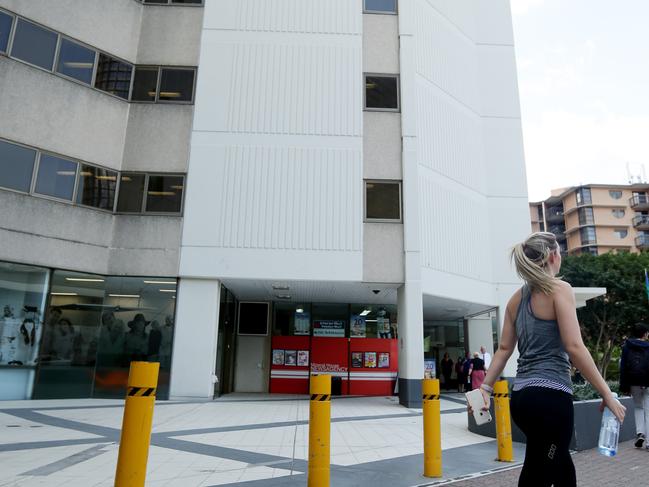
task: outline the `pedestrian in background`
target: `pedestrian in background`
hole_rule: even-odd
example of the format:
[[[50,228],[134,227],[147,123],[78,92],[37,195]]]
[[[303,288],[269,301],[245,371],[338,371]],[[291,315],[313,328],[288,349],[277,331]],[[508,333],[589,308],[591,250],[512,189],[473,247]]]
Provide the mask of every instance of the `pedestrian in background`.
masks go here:
[[[469,373],[471,377],[471,383],[472,389],[479,389],[483,383],[485,378],[486,373],[485,369],[485,365],[484,361],[480,358],[480,354],[476,351],[472,360],[470,368]]]
[[[649,423],[649,326],[643,323],[638,323],[634,325],[632,338],[627,339],[623,346],[620,367],[620,392],[630,393],[633,398],[635,408],[636,434],[635,448],[645,448],[649,452],[649,446],[647,439]]]
[[[455,370],[457,377],[457,384],[458,392],[463,393],[466,380],[464,369],[465,358],[459,355],[455,365]]]

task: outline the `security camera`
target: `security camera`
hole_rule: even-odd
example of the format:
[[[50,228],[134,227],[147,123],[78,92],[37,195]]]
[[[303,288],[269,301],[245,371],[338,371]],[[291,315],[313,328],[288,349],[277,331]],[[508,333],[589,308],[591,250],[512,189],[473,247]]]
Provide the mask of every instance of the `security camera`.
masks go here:
[[[375,294],[379,294],[380,292],[380,290],[376,289],[371,291]]]

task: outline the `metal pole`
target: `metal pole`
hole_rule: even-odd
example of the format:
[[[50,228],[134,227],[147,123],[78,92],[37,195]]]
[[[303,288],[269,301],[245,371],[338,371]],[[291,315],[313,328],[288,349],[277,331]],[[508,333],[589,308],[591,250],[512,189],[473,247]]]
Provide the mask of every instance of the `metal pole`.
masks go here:
[[[495,382],[494,391],[494,400],[495,406],[496,426],[498,450],[498,461],[509,462],[513,462],[513,449],[511,427],[510,409],[509,386],[507,380]]]
[[[310,402],[309,431],[308,487],[330,487],[330,439],[331,375],[311,375],[310,390],[311,398]]]
[[[422,389],[423,397],[423,415],[424,437],[424,476],[429,477],[442,477],[442,471],[441,426],[440,401],[440,387],[438,379],[423,379]]]

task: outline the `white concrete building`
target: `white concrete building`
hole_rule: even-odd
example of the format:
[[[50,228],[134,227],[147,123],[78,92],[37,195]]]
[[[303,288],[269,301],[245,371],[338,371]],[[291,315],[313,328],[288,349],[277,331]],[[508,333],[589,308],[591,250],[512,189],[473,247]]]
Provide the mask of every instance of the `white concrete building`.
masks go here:
[[[34,151],[33,174],[21,189],[19,177],[0,179],[2,206],[0,260],[6,262],[3,288],[24,290],[22,302],[7,290],[10,323],[22,323],[31,316],[24,306],[36,307],[38,335],[34,359],[0,366],[0,374],[11,374],[16,386],[4,397],[54,397],[57,383],[84,384],[66,395],[120,394],[126,356],[160,360],[171,397],[209,398],[225,392],[306,392],[309,372],[332,372],[342,393],[388,393],[397,381],[402,404],[420,403],[420,378],[447,351],[454,359],[483,345],[493,351],[506,301],[519,284],[507,260],[507,249],[530,232],[511,16],[508,0],[309,0],[211,0],[201,1],[69,0],[61,10],[44,1],[0,0],[0,123],[0,142],[16,161],[16,147]],[[84,197],[84,177],[98,179],[115,181],[109,202]],[[46,175],[73,172],[76,178],[68,198],[59,183],[46,184]],[[79,166],[56,165],[47,173],[48,156],[54,154]],[[39,282],[28,284],[26,266],[39,266]],[[2,154],[0,144],[0,172],[14,169]],[[66,38],[95,53],[69,48]],[[33,21],[46,31],[30,32]]]

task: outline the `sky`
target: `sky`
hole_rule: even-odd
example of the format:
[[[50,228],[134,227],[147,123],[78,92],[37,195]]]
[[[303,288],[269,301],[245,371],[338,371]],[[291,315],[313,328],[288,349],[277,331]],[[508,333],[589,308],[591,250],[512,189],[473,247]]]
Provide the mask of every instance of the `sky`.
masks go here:
[[[649,0],[511,0],[515,39],[529,197],[532,202],[547,199],[552,189],[582,184],[628,184],[627,163],[634,176],[642,176],[642,165],[649,169]]]

